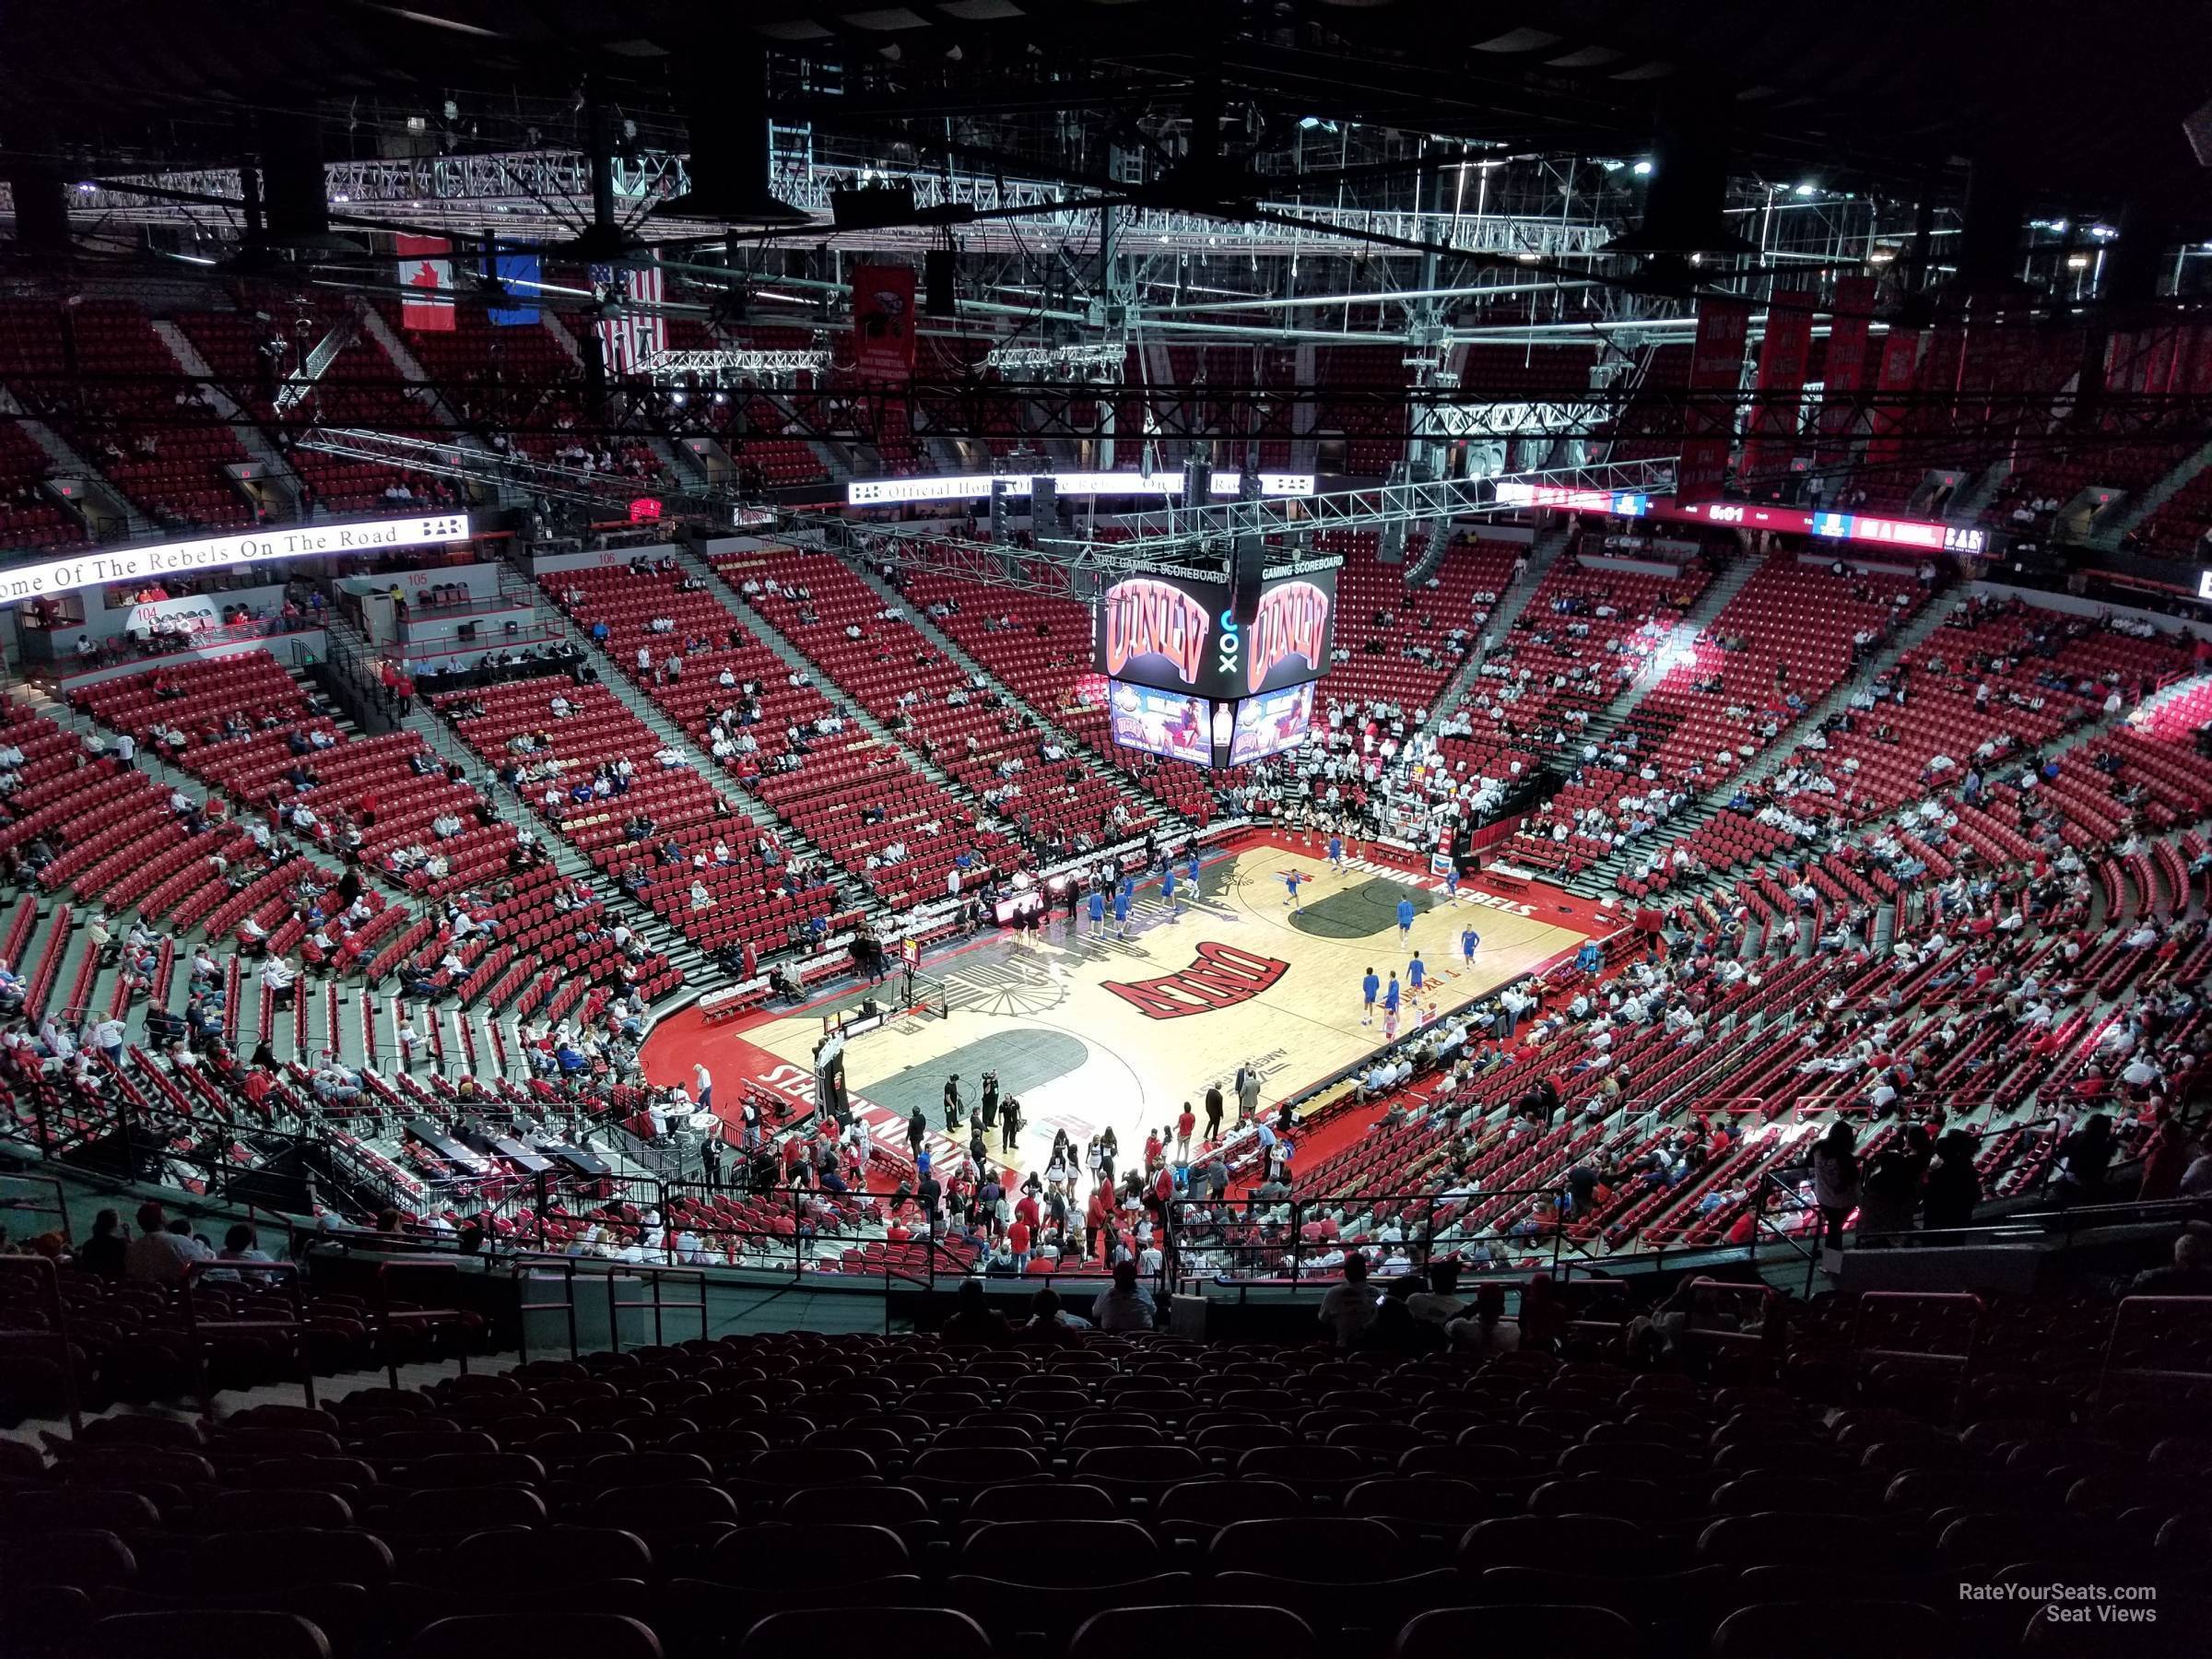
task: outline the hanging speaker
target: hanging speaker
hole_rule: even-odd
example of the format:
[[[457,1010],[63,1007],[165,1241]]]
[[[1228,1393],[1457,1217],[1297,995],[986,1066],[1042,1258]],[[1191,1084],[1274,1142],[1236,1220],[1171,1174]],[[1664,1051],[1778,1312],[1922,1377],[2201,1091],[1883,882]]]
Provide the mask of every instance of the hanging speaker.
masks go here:
[[[925,313],[932,316],[949,317],[957,315],[957,288],[955,274],[955,253],[948,249],[933,249],[925,252],[924,260]]]

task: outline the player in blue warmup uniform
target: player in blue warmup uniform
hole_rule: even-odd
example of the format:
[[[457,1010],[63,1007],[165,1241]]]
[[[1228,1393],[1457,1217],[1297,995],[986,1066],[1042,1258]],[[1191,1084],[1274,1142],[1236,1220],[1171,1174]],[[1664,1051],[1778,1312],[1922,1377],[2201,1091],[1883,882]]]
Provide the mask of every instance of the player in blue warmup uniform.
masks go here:
[[[1327,842],[1327,856],[1332,867],[1341,872],[1344,868],[1344,844],[1341,833],[1332,832]]]
[[[1381,982],[1371,966],[1367,971],[1362,981],[1364,1012],[1361,1023],[1365,1025],[1372,1025],[1375,1005]]]
[[[1470,925],[1462,930],[1461,944],[1465,964],[1470,968],[1474,965],[1476,955],[1480,944],[1479,934]]]
[[[1402,942],[1409,936],[1410,928],[1414,916],[1414,907],[1410,898],[1401,898],[1397,906],[1397,922],[1400,931]]]
[[[1418,994],[1423,989],[1426,976],[1426,966],[1418,951],[1413,954],[1408,966],[1408,981],[1411,991]]]
[[[1162,875],[1162,898],[1169,909],[1169,919],[1171,923],[1178,920],[1181,907],[1177,898],[1178,891],[1175,873],[1171,864]]]
[[[1386,1013],[1394,1015],[1400,1008],[1402,993],[1396,971],[1392,971],[1388,983],[1383,994],[1383,1006]]]
[[[1105,897],[1101,890],[1094,888],[1088,897],[1088,912],[1090,935],[1096,936],[1102,932],[1105,911]]]
[[[1446,878],[1448,898],[1455,902],[1459,895],[1460,873],[1454,861],[1448,867]]]
[[[1194,846],[1187,855],[1184,872],[1184,881],[1194,894],[1198,890],[1201,874],[1201,859]]]
[[[1293,869],[1283,873],[1288,895],[1285,901],[1286,907],[1294,907],[1302,911],[1302,901],[1300,896],[1300,887],[1306,878],[1301,872]]]
[[[1128,921],[1131,895],[1131,884],[1125,879],[1116,890],[1113,901],[1113,914],[1120,938],[1126,940],[1128,934]]]

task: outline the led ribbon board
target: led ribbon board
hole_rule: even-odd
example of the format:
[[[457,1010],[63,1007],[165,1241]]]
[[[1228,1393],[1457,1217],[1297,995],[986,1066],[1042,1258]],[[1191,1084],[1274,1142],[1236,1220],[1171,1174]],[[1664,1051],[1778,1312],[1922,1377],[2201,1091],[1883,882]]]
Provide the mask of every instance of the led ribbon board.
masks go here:
[[[1078,472],[1055,474],[958,475],[931,477],[895,477],[850,480],[847,486],[848,506],[879,506],[989,498],[994,484],[1003,484],[1009,497],[1029,497],[1035,477],[1049,477],[1061,496],[1085,495],[1174,497],[1182,493],[1184,484],[1181,473]],[[1259,477],[1263,498],[1310,497],[1315,493],[1315,476],[1263,472]],[[1241,475],[1231,470],[1212,475],[1212,494],[1232,499],[1238,495]]]
[[[373,552],[466,541],[472,535],[466,514],[442,515],[301,526],[129,547],[102,549],[72,558],[0,570],[0,603],[11,603],[89,587],[191,574],[242,563]]]

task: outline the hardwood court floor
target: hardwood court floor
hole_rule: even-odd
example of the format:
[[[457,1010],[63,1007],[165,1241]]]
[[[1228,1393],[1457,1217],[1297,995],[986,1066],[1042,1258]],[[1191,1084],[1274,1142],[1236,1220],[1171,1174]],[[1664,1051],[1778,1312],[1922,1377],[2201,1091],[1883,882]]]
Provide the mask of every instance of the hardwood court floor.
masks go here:
[[[846,1053],[848,1093],[900,1121],[918,1103],[937,1128],[945,1077],[957,1071],[971,1106],[986,1069],[1023,1102],[1026,1128],[1009,1162],[1023,1170],[1041,1166],[1057,1128],[1080,1142],[1111,1124],[1127,1154],[1217,1080],[1226,1092],[1239,1064],[1257,1064],[1268,1103],[1347,1066],[1384,1041],[1382,1014],[1362,1026],[1360,982],[1368,968],[1407,982],[1409,957],[1418,949],[1427,968],[1427,1003],[1441,1016],[1579,946],[1585,933],[1532,913],[1545,907],[1471,895],[1451,900],[1440,881],[1375,865],[1335,871],[1317,852],[1262,842],[1206,864],[1198,898],[1171,918],[1156,880],[1139,890],[1126,939],[1063,918],[1030,949],[1000,934],[924,965],[943,988],[947,1017],[911,1015],[853,1040]],[[715,1071],[719,1108],[731,1110],[747,1078],[786,1088],[807,1076],[825,1015],[859,1003],[851,992],[794,1011],[715,1030],[677,1017],[653,1035],[645,1061],[654,1080],[686,1077],[695,1057]],[[1401,896],[1417,905],[1409,939],[1401,945],[1394,913]],[[1286,906],[1285,871],[1308,874],[1300,907]],[[1472,924],[1481,939],[1472,968],[1462,962],[1461,930]],[[1406,995],[1400,1034],[1414,1029],[1413,998]]]

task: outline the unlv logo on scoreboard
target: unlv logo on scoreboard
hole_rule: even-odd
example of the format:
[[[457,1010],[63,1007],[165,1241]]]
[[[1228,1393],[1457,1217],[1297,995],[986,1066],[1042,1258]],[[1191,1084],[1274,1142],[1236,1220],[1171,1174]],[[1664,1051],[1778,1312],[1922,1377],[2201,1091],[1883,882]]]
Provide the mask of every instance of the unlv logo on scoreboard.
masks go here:
[[[1293,656],[1302,658],[1310,671],[1325,673],[1327,663],[1331,595],[1311,582],[1297,580],[1271,588],[1262,597],[1250,632],[1253,643],[1246,671],[1247,684],[1252,692],[1260,691],[1272,673],[1283,661]]]
[[[1159,655],[1171,662],[1183,683],[1196,685],[1211,620],[1206,606],[1187,593],[1166,582],[1141,577],[1118,582],[1101,596],[1107,674],[1119,677],[1130,661],[1147,655]]]

